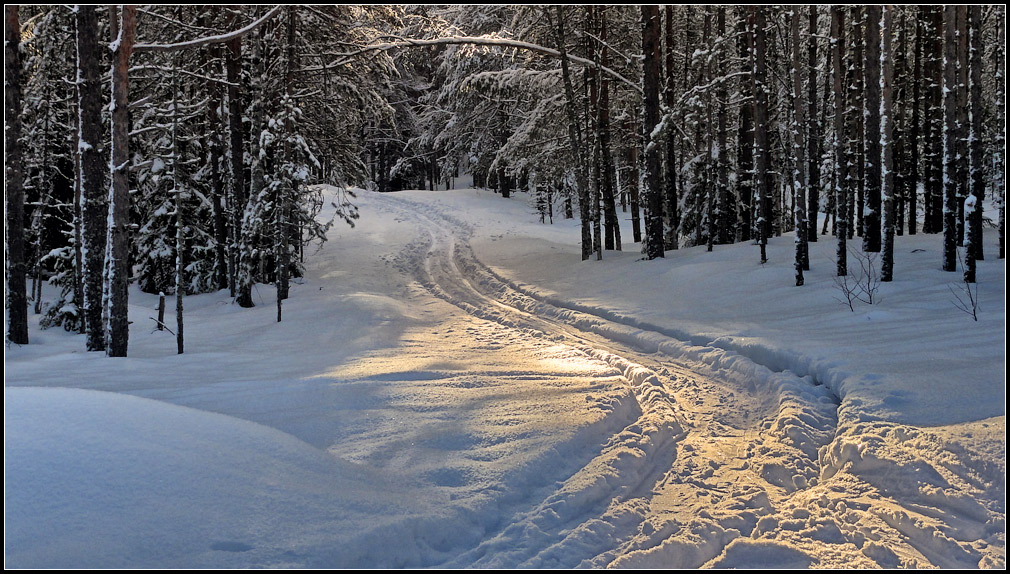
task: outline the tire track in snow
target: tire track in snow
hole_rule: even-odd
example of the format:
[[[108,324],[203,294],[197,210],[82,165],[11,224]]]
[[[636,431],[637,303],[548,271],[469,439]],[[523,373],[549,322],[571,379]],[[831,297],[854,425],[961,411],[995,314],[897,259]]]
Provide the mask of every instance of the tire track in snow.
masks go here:
[[[1005,491],[1005,476],[976,470],[981,462],[970,454],[946,448],[927,430],[891,424],[839,426],[840,398],[811,374],[797,376],[786,365],[813,373],[816,366],[724,338],[711,341],[607,310],[568,301],[504,278],[478,260],[467,243],[472,234],[469,225],[429,204],[389,197],[433,235],[424,262],[444,272],[433,289],[448,287],[442,298],[481,316],[566,342],[603,361],[608,356],[633,363],[655,376],[670,397],[686,431],[667,447],[675,452],[664,460],[652,452],[637,463],[662,476],[657,482],[641,481],[636,491],[624,490],[601,514],[552,524],[556,534],[547,537],[540,527],[569,483],[501,535],[485,543],[476,565],[572,566],[571,556],[582,553],[582,566],[671,567],[727,566],[750,555],[761,561],[773,541],[801,551],[814,565],[842,567],[1000,566],[1003,562],[1005,507],[1000,496],[986,496],[987,490]],[[530,544],[530,540],[541,541],[534,551],[506,554],[510,545]],[[934,442],[937,446],[915,451],[914,442]],[[475,300],[458,298],[472,290],[481,295]],[[924,459],[909,465],[908,460],[925,454]],[[742,397],[718,402],[735,392]],[[747,411],[734,419],[733,410]],[[834,381],[840,374],[825,372]]]
[[[747,534],[756,527],[758,512],[772,512],[766,496],[755,496],[771,485],[792,492],[816,483],[819,472],[817,450],[833,437],[837,401],[822,387],[788,373],[776,373],[728,350],[694,346],[664,334],[627,325],[577,309],[560,307],[506,281],[478,261],[466,241],[472,235],[467,225],[428,206],[384,195],[394,209],[419,222],[428,233],[410,247],[403,269],[410,268],[429,292],[475,316],[505,325],[531,336],[548,337],[565,342],[620,369],[635,391],[643,412],[642,418],[608,443],[596,459],[562,485],[559,490],[496,537],[453,563],[463,565],[575,566],[570,557],[583,556],[583,565],[603,565],[626,552],[651,548],[664,542],[672,533],[644,524],[654,492],[694,480],[693,490],[725,490],[734,501],[758,506],[715,521],[717,530]],[[735,466],[714,460],[703,444],[713,436],[738,444],[734,452]],[[725,481],[704,482],[724,466],[757,483],[745,489],[726,489]],[[718,554],[733,535],[708,536],[708,548],[683,566],[698,566]],[[606,508],[596,516],[560,508],[584,509],[588,500],[595,509],[606,501]],[[671,388],[697,404],[687,416]],[[687,459],[676,468],[678,444],[682,446]],[[701,473],[701,478],[684,480],[684,474]],[[676,426],[656,425],[655,421],[676,421]],[[666,356],[684,363],[688,368],[671,363]],[[762,461],[755,465],[742,461],[748,458]],[[736,404],[727,404],[726,395],[734,397]],[[729,387],[745,391],[734,396]],[[714,382],[728,377],[730,385]],[[743,406],[744,416],[732,408]],[[531,549],[529,540],[541,541]]]

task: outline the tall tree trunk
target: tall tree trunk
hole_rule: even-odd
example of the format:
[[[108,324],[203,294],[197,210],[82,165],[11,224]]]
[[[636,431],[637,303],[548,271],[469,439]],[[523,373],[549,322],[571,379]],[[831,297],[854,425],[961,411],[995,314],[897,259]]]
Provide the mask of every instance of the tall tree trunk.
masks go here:
[[[865,199],[866,166],[865,161],[864,134],[865,124],[863,115],[865,94],[864,90],[863,27],[865,23],[864,8],[857,6],[851,6],[853,33],[849,36],[852,47],[852,80],[849,84],[849,106],[852,124],[848,149],[850,163],[849,174],[851,187],[849,195],[847,219],[850,223],[847,227],[850,240],[856,232],[862,237]]]
[[[883,212],[883,228],[881,270],[881,281],[888,282],[893,278],[893,247],[895,231],[895,171],[893,132],[894,116],[892,108],[893,96],[894,60],[891,43],[891,33],[894,7],[884,6],[882,10],[882,18],[879,30],[881,35],[879,60],[882,70],[879,86],[881,92],[880,121],[880,137],[882,176],[881,189]]]
[[[957,221],[957,138],[958,134],[957,123],[957,64],[958,60],[957,47],[957,18],[958,6],[947,4],[944,8],[944,57],[943,94],[944,124],[943,129],[944,169],[943,173],[944,193],[943,226],[943,256],[942,267],[944,271],[952,272],[956,271]]]
[[[801,6],[792,6],[790,22],[792,57],[793,93],[793,116],[792,130],[794,139],[793,150],[793,164],[792,185],[794,201],[795,243],[795,286],[804,285],[804,271],[809,269],[807,246],[806,196],[809,183],[806,171],[806,147],[803,138],[803,129],[806,123],[805,118],[806,107],[804,99],[800,41]]]
[[[767,262],[767,244],[772,232],[773,207],[772,188],[769,171],[770,163],[770,153],[768,137],[768,95],[766,65],[766,45],[765,16],[763,7],[748,7],[754,13],[754,40],[753,69],[755,104],[754,140],[755,144],[755,180],[760,199],[760,215],[758,222],[759,241],[761,256],[761,263]]]
[[[221,124],[222,98],[220,83],[212,79],[207,82],[210,95],[207,111],[208,123],[215,131],[209,135],[211,200],[214,223],[215,251],[215,282],[217,289],[228,289],[228,278],[229,274],[227,253],[228,231],[225,213],[225,189],[221,171],[222,151],[222,142],[219,128]],[[209,59],[215,75],[220,75],[220,65],[221,51],[219,45],[214,45],[209,48]]]
[[[956,151],[957,164],[955,180],[957,184],[957,209],[956,240],[958,246],[964,246],[965,228],[965,210],[964,203],[967,198],[970,178],[968,160],[968,57],[967,6],[959,5],[957,11],[957,90],[957,122]]]
[[[740,203],[739,212],[738,241],[751,241],[753,229],[753,202],[754,192],[753,179],[754,173],[753,110],[754,106],[753,87],[753,69],[751,53],[753,42],[752,24],[748,22],[753,16],[753,11],[748,10],[747,17],[738,18],[737,28],[738,46],[738,55],[741,65],[742,78],[739,84],[740,96],[743,101],[740,110],[740,117],[737,138],[737,198]]]
[[[581,225],[581,250],[582,260],[588,259],[592,252],[592,239],[590,227],[590,202],[588,190],[588,180],[585,163],[582,156],[582,149],[580,129],[577,117],[575,100],[565,44],[565,14],[563,6],[557,6],[557,40],[562,68],[562,73],[566,97],[566,109],[568,117],[569,140],[573,156],[576,161],[576,178],[577,192],[579,197]]]
[[[107,354],[111,357],[127,357],[129,336],[128,301],[128,289],[130,277],[130,255],[129,134],[129,60],[133,49],[136,23],[136,6],[123,5],[118,25],[112,27],[113,54],[112,75],[112,119],[111,182],[109,198],[109,208],[108,252],[110,257],[106,264],[109,276],[108,327]],[[113,23],[117,20],[113,12]]]
[[[731,196],[729,181],[729,156],[727,147],[728,95],[725,79],[721,79],[716,90],[717,120],[716,166],[717,172],[717,210],[718,244],[729,244],[733,242],[733,238],[735,219],[735,210]],[[717,34],[719,38],[724,38],[726,33],[726,6],[719,6],[717,14]],[[717,57],[719,78],[723,78],[727,75],[726,50],[725,46],[720,46]]]
[[[836,252],[836,276],[847,276],[847,225],[849,188],[847,184],[848,160],[846,149],[847,136],[844,113],[846,109],[844,81],[846,75],[843,56],[844,46],[844,12],[842,6],[834,5],[831,9],[831,39],[834,85],[834,153],[835,183],[834,194],[835,198],[837,247]]]
[[[78,333],[83,334],[87,333],[84,317],[85,308],[84,301],[84,259],[82,250],[83,238],[82,194],[81,141],[80,86],[75,82],[74,91],[74,97],[77,110],[73,115],[74,134],[74,180],[73,193],[74,263],[74,303],[78,311]]]
[[[635,135],[632,136],[634,143],[628,147],[628,154],[630,174],[628,179],[629,193],[629,201],[631,213],[633,238],[634,243],[642,243],[642,235],[640,209],[640,189],[641,179],[640,175],[639,146],[637,143],[641,138],[638,128],[637,123],[629,120],[628,123],[628,132]]]
[[[996,125],[992,156],[993,168],[993,198],[998,201],[998,231],[999,259],[1005,259],[1005,188],[1006,184],[1005,163],[1005,133],[1006,127],[1005,104],[1005,87],[1003,83],[1005,79],[1005,46],[999,42],[995,48],[994,60],[995,66],[995,77],[994,120]]]
[[[282,321],[282,301],[289,297],[290,237],[290,218],[291,204],[299,191],[295,188],[298,182],[293,179],[287,184],[291,187],[278,187],[279,199],[275,208],[277,212],[277,240],[278,245],[277,264],[277,322]],[[295,9],[289,6],[287,10],[285,88],[285,95],[288,105],[294,106],[291,92],[294,85],[294,74],[297,66],[296,55],[296,41],[297,15]],[[288,113],[285,126],[286,138],[284,148],[285,160],[293,166],[298,162],[298,152],[290,143],[295,134],[292,114]]]
[[[183,171],[185,162],[179,159],[186,156],[179,135],[179,123],[178,112],[180,104],[179,99],[179,93],[180,89],[177,69],[181,67],[180,57],[176,56],[172,76],[173,102],[171,117],[172,164],[176,235],[175,240],[176,262],[175,272],[176,324],[177,354],[184,354],[184,332],[183,299],[185,288],[184,274],[185,270],[184,258],[185,248],[184,186],[185,179]]]
[[[21,133],[21,65],[19,50],[21,32],[18,5],[5,6],[5,123],[7,224],[6,253],[8,270],[7,283],[9,318],[7,337],[10,342],[17,344],[28,344],[28,323],[25,250],[24,245],[24,194],[22,165],[23,161],[19,140]]]
[[[817,149],[816,156],[819,162],[825,157],[823,132],[828,128],[828,110],[834,115],[833,104],[834,91],[833,87],[832,58],[832,50],[830,44],[825,53],[825,72],[823,76],[824,81],[821,96],[820,116],[818,125],[821,126],[821,136],[816,139]],[[836,212],[835,205],[835,180],[836,170],[831,168],[831,181],[827,182],[825,186],[827,204],[824,221],[822,226],[821,235],[826,235],[829,222],[832,226],[832,235],[834,235],[836,225],[835,216]]]
[[[904,235],[904,216],[908,182],[909,180],[906,147],[907,127],[905,110],[908,105],[905,88],[908,83],[906,49],[907,35],[905,21],[906,10],[901,9],[898,27],[898,47],[894,56],[893,64],[883,61],[883,66],[892,65],[893,69],[891,83],[893,87],[892,100],[892,136],[895,178],[894,197],[894,233],[899,236]]]
[[[229,290],[241,307],[252,307],[251,286],[247,271],[241,270],[239,265],[240,253],[244,239],[242,235],[242,219],[247,199],[245,191],[244,164],[244,139],[242,129],[242,107],[240,93],[240,86],[242,81],[241,66],[241,57],[242,37],[227,42],[226,77],[228,84],[229,142],[230,146],[230,173],[229,206],[232,213],[232,234],[230,254],[231,260],[230,268],[232,272],[229,278]]]
[[[586,75],[586,88],[588,92],[587,98],[586,129],[587,139],[592,134],[591,144],[592,152],[592,206],[593,228],[593,248],[597,260],[602,260],[603,244],[601,225],[602,221],[602,182],[603,172],[601,168],[601,136],[599,124],[600,93],[599,86],[600,78],[596,67],[587,67],[585,71]],[[596,12],[592,5],[587,5],[586,31],[596,36]],[[594,62],[599,66],[599,50],[594,48],[593,44],[594,40],[585,34],[587,53],[592,53]]]
[[[713,112],[712,91],[710,87],[705,92],[704,96],[705,106],[705,122],[708,127],[705,131],[706,157],[704,172],[705,192],[704,196],[705,206],[705,217],[699,220],[698,230],[700,236],[702,228],[701,222],[706,222],[705,229],[707,251],[712,252],[717,230],[715,183],[713,176],[716,152],[713,137]],[[705,51],[712,53],[711,30],[712,11],[711,7],[706,7],[703,31],[703,44]],[[712,62],[710,56],[700,68],[703,80],[699,85],[705,85],[712,80]]]
[[[806,127],[808,192],[807,203],[807,230],[806,237],[809,242],[817,242],[817,228],[820,198],[820,160],[819,145],[822,129],[817,117],[817,27],[818,17],[817,4],[809,6],[808,17],[807,56],[807,123]]]
[[[944,151],[943,147],[944,115],[942,91],[944,70],[943,61],[943,41],[944,33],[943,8],[939,6],[926,7],[928,20],[924,35],[927,40],[928,54],[924,69],[927,86],[925,101],[925,120],[926,126],[924,143],[928,150],[926,161],[926,190],[926,209],[923,232],[928,233],[941,233],[943,226],[942,222],[944,185],[943,177],[944,169]]]
[[[658,6],[644,4],[641,8],[642,20],[643,77],[643,132],[645,152],[645,162],[644,193],[646,201],[645,241],[644,250],[647,259],[664,258],[663,210],[662,163],[660,147],[654,140],[653,134],[660,121],[659,85],[661,56],[660,51],[660,23]]]
[[[922,35],[924,31],[921,16],[922,7],[915,6],[915,34],[912,77],[911,116],[910,124],[905,129],[909,136],[907,155],[908,161],[906,193],[908,235],[915,235],[917,231],[917,210],[919,175],[919,164],[920,156],[919,152],[920,130],[921,69]],[[903,89],[908,90],[906,85]]]
[[[981,42],[981,6],[973,5],[968,8],[970,24],[970,130],[969,134],[970,178],[969,197],[965,205],[967,231],[965,255],[965,281],[971,283],[975,282],[976,260],[983,260],[982,239],[982,203],[984,196],[982,133],[982,104],[981,85],[982,81]]]
[[[864,160],[864,198],[865,202],[862,206],[863,214],[863,252],[881,252],[881,149],[880,104],[881,100],[880,85],[880,37],[881,5],[866,5],[865,38],[864,93],[863,109],[864,125],[863,138]]]
[[[90,351],[105,351],[105,327],[103,319],[103,282],[108,210],[108,189],[106,185],[106,166],[102,157],[103,142],[101,113],[102,105],[100,60],[97,11],[94,6],[80,5],[77,11],[77,64],[79,104],[79,145],[81,172],[81,197],[83,304],[82,316],[87,334],[85,347]]]
[[[615,184],[614,180],[615,172],[611,151],[610,136],[610,114],[609,81],[606,75],[600,74],[601,83],[600,87],[599,126],[601,154],[603,175],[602,180],[602,194],[606,233],[605,242],[605,249],[611,249],[622,250],[620,229],[616,209]],[[607,43],[607,6],[599,6],[598,11],[600,22],[600,36],[603,43],[600,49],[601,53],[601,62],[603,66],[609,67],[609,57]]]
[[[666,225],[668,229],[666,240],[666,248],[675,250],[679,248],[679,233],[680,225],[679,198],[677,184],[677,172],[678,168],[675,145],[675,130],[671,129],[666,132],[665,195]],[[675,60],[674,5],[666,5],[664,10],[666,22],[665,31],[665,101],[668,113],[673,113],[676,102],[675,80],[677,76],[674,72]]]

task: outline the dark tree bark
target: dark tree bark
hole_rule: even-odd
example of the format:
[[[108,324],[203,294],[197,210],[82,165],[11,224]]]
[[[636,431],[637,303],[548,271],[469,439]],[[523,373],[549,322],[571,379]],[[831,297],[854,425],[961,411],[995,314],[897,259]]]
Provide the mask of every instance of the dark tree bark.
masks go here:
[[[1005,104],[1005,87],[1003,83],[1005,79],[1005,45],[997,44],[993,58],[995,65],[995,91],[994,120],[996,125],[1003,127],[995,130],[992,159],[993,165],[993,198],[998,200],[998,259],[1005,259],[1005,187],[1006,183],[1005,164],[1005,131],[1006,127]]]
[[[24,205],[25,197],[22,168],[23,161],[19,140],[21,133],[21,62],[19,54],[20,36],[21,32],[18,5],[5,6],[5,125],[6,165],[7,238],[8,295],[9,319],[7,337],[10,342],[17,344],[28,344],[28,322],[25,251],[24,246]]]
[[[907,127],[905,110],[907,106],[906,87],[908,83],[906,49],[907,36],[905,18],[906,10],[900,10],[901,17],[897,28],[898,46],[893,55],[895,61],[891,65],[885,59],[884,66],[893,65],[892,82],[892,123],[892,136],[895,178],[894,197],[894,233],[899,236],[903,235],[905,220],[904,216],[908,182],[907,141]]]
[[[880,118],[880,132],[882,175],[881,189],[883,212],[883,226],[881,272],[881,282],[889,282],[893,278],[893,247],[895,231],[895,172],[893,130],[893,93],[894,61],[891,43],[891,33],[894,7],[884,6],[882,10],[880,52],[880,60],[883,66],[880,82],[881,97]]]
[[[832,50],[830,44],[825,53],[825,71],[823,75],[824,81],[822,92],[819,124],[823,133],[828,127],[828,110],[834,115],[833,104],[834,92],[832,66]],[[827,203],[824,221],[822,226],[821,235],[826,235],[829,223],[832,225],[832,235],[834,235],[836,226],[835,216],[836,212],[835,205],[835,180],[837,171],[833,167],[830,171],[832,179],[826,183],[826,197]],[[820,136],[817,140],[817,158],[824,159],[824,138]],[[833,134],[833,127],[829,133]]]
[[[846,108],[844,84],[845,73],[843,53],[844,49],[844,13],[842,7],[836,5],[831,7],[831,36],[834,88],[834,165],[836,174],[834,191],[836,211],[836,229],[837,247],[836,252],[837,276],[847,276],[847,223],[849,188],[846,182],[848,169],[848,160],[846,150],[847,137],[844,114]]]
[[[717,222],[718,232],[717,243],[722,244],[731,244],[734,238],[735,208],[732,200],[729,182],[729,157],[727,144],[728,134],[728,92],[724,78],[719,84],[716,90],[717,120],[717,155],[716,161],[717,179]],[[726,6],[719,6],[717,14],[717,33],[719,38],[724,38],[726,33]],[[720,47],[718,55],[718,73],[721,79],[727,75],[726,53],[724,47]]]
[[[228,230],[225,213],[225,190],[221,170],[222,153],[221,126],[221,118],[222,96],[220,83],[213,80],[207,81],[210,98],[207,110],[208,123],[214,131],[209,137],[211,199],[214,222],[215,250],[215,282],[218,289],[227,289],[229,273],[227,252],[228,238]],[[214,45],[203,53],[208,54],[215,74],[220,75],[220,65],[221,51],[219,45]]]
[[[822,127],[818,122],[817,97],[817,28],[818,16],[817,5],[811,4],[808,10],[807,65],[808,78],[807,91],[807,124],[806,128],[808,192],[807,203],[807,242],[817,242],[817,227],[820,198],[820,157],[819,142],[821,137]]]
[[[582,260],[587,260],[592,253],[592,239],[590,227],[590,203],[586,167],[583,161],[580,128],[577,117],[575,100],[565,43],[565,16],[564,7],[557,5],[557,23],[556,34],[562,69],[562,73],[566,97],[566,110],[568,117],[569,140],[573,155],[576,160],[576,178],[577,192],[579,196],[581,227],[581,243]],[[551,13],[547,12],[548,18]]]
[[[645,244],[645,254],[648,259],[664,257],[662,164],[660,146],[653,139],[653,133],[660,121],[660,89],[659,85],[661,56],[660,49],[660,23],[658,5],[641,6],[642,22],[643,76],[644,99],[643,108],[643,132],[645,151],[645,176],[643,180],[646,186],[644,192],[646,199]]]
[[[794,202],[795,244],[795,286],[804,285],[804,271],[810,269],[807,250],[807,223],[806,196],[809,183],[806,171],[806,147],[803,138],[803,130],[806,124],[805,117],[806,107],[804,99],[800,41],[800,25],[801,19],[800,6],[793,6],[790,21],[790,40],[792,52],[793,114],[792,130],[793,134],[793,162],[792,185]]]
[[[77,55],[80,137],[79,148],[81,169],[81,197],[83,304],[83,318],[87,335],[86,348],[90,351],[105,350],[105,326],[103,320],[103,283],[107,229],[108,191],[106,184],[106,165],[102,157],[103,142],[101,112],[102,106],[101,65],[99,56],[97,11],[94,6],[82,5],[77,10]]]
[[[968,194],[969,184],[968,143],[969,130],[968,113],[968,55],[967,6],[959,5],[957,11],[957,90],[957,122],[956,151],[957,164],[955,180],[957,185],[957,209],[956,240],[958,246],[964,246],[965,228],[965,209],[964,204]]]
[[[636,143],[641,139],[636,122],[628,121],[627,133],[634,134],[632,137],[636,144],[628,146],[627,150],[630,175],[628,179],[629,195],[629,205],[631,213],[633,238],[634,243],[642,243],[642,235],[640,209],[640,190],[639,145]]]
[[[679,248],[679,232],[680,224],[679,201],[677,182],[677,175],[678,167],[675,144],[675,130],[670,129],[666,135],[666,168],[665,172],[666,198],[666,223],[669,230],[666,239],[666,248],[675,250]],[[676,101],[675,80],[677,76],[674,72],[675,60],[674,5],[665,5],[665,38],[666,42],[665,51],[665,102],[670,113],[674,109]]]
[[[705,89],[704,98],[705,124],[708,128],[704,130],[705,152],[705,163],[703,167],[703,194],[695,194],[699,216],[696,227],[696,245],[700,243],[704,231],[707,250],[711,253],[717,231],[716,202],[713,175],[715,152],[713,138],[713,112],[712,89]],[[698,85],[709,85],[713,78],[711,53],[712,49],[711,32],[712,8],[706,5],[704,18],[702,47],[709,55],[706,60],[699,68],[699,80]],[[704,217],[701,217],[701,209],[704,209]],[[702,127],[698,125],[699,135]]]
[[[185,293],[185,282],[184,278],[185,266],[184,258],[185,250],[185,222],[184,211],[185,187],[184,161],[178,161],[186,156],[183,141],[179,136],[179,120],[178,116],[180,87],[177,73],[173,70],[172,78],[173,100],[173,106],[171,116],[172,162],[176,235],[175,239],[176,263],[175,273],[176,325],[177,354],[184,354],[184,306],[183,297]],[[181,68],[181,63],[176,55],[175,68]]]
[[[753,199],[754,195],[753,178],[754,171],[753,112],[754,103],[751,53],[753,42],[752,25],[747,22],[753,17],[752,11],[747,11],[747,18],[739,17],[737,27],[738,53],[741,64],[742,79],[740,83],[740,96],[742,100],[737,138],[737,196],[740,203],[739,214],[738,241],[751,241],[753,229]]]
[[[241,76],[241,60],[242,38],[238,37],[227,43],[226,78],[229,83],[228,89],[230,159],[230,191],[229,204],[232,214],[231,268],[233,271],[229,279],[229,289],[239,305],[243,307],[250,307],[254,306],[251,296],[251,280],[241,277],[249,274],[239,268],[240,251],[243,240],[241,236],[243,214],[247,199],[245,191],[244,164],[244,140],[242,130],[242,108],[240,92]]]
[[[947,4],[944,8],[944,52],[943,97],[944,121],[943,132],[944,166],[943,179],[944,189],[943,230],[943,256],[942,267],[944,271],[952,272],[956,271],[957,221],[957,138],[958,134],[957,123],[957,64],[958,60],[957,47],[957,16],[958,6]]]
[[[601,163],[601,136],[599,128],[599,113],[600,103],[599,78],[597,72],[598,66],[586,68],[586,88],[589,93],[586,102],[586,130],[587,138],[592,134],[592,197],[593,239],[593,248],[597,260],[602,260],[603,244],[601,224],[602,224],[602,181],[603,173]],[[595,35],[596,12],[590,4],[587,8],[586,30]],[[599,50],[593,48],[593,40],[585,34],[587,52],[593,54],[594,63],[599,64]]]
[[[769,172],[770,160],[770,152],[768,138],[768,96],[766,64],[766,39],[764,7],[748,7],[754,13],[754,37],[753,66],[755,109],[754,117],[755,167],[755,180],[760,198],[760,214],[757,225],[762,264],[767,262],[767,244],[772,232],[773,207],[772,188]]]
[[[912,77],[911,119],[906,131],[909,135],[907,155],[908,159],[906,194],[908,231],[908,235],[915,235],[917,231],[917,211],[920,155],[919,151],[920,133],[920,106],[922,77],[921,72],[921,56],[923,43],[922,36],[924,29],[921,16],[922,8],[917,5],[915,15],[915,34]]]
[[[864,37],[863,33],[864,9],[860,6],[851,6],[852,32],[849,36],[851,47],[851,63],[850,72],[852,77],[848,84],[849,88],[848,110],[850,115],[849,160],[849,181],[850,185],[847,218],[847,226],[849,240],[857,233],[862,237],[863,227],[863,212],[865,184],[864,121],[863,113],[864,107],[864,66],[863,51]]]
[[[292,180],[289,188],[282,186],[278,187],[278,199],[276,209],[277,222],[276,227],[278,247],[276,280],[277,294],[277,323],[282,321],[282,302],[289,297],[290,239],[290,218],[291,204],[298,190],[294,188],[296,182]],[[294,8],[290,6],[286,10],[287,14],[285,74],[285,96],[290,100],[294,83],[294,74],[297,66],[296,53],[297,14]],[[287,136],[284,147],[284,152],[287,161],[293,165],[297,163],[296,153],[300,153],[291,146],[290,139],[294,134],[293,118],[289,115],[286,120],[285,131]]]
[[[75,103],[78,111],[73,116],[74,134],[74,180],[73,193],[74,261],[74,303],[79,311],[78,330],[79,334],[86,334],[84,315],[85,308],[84,301],[84,260],[82,248],[83,240],[82,192],[81,143],[81,116],[79,112],[80,100],[80,86],[75,83],[74,92]]]
[[[598,126],[600,142],[602,166],[602,195],[605,224],[605,249],[622,251],[620,228],[616,210],[615,183],[615,170],[611,152],[610,131],[610,119],[609,78],[604,74],[599,74],[601,84],[600,91]],[[603,67],[609,67],[609,51],[607,45],[607,6],[599,6],[598,13],[600,21],[600,36],[603,44],[600,48],[600,57]]]
[[[866,9],[865,38],[864,91],[863,113],[864,121],[863,141],[864,157],[864,196],[862,229],[863,233],[863,252],[881,252],[881,131],[880,104],[881,100],[880,83],[881,68],[880,51],[880,35],[881,5],[868,5]]]
[[[969,197],[965,207],[965,213],[967,229],[964,278],[967,283],[975,283],[976,261],[983,259],[982,240],[982,203],[984,196],[982,133],[982,102],[981,85],[982,81],[981,42],[981,5],[973,5],[968,8],[970,25],[970,108],[971,112],[970,133],[970,180]]]
[[[942,231],[943,176],[944,164],[944,151],[943,147],[944,117],[942,94],[944,68],[942,64],[944,31],[943,8],[939,6],[931,6],[923,8],[926,20],[923,24],[924,40],[927,51],[924,64],[926,91],[924,103],[925,119],[924,147],[926,151],[924,176],[925,182],[925,208],[923,232],[934,234]]]
[[[108,252],[110,257],[107,262],[109,297],[108,305],[107,354],[112,357],[127,357],[129,334],[128,305],[128,289],[130,277],[129,229],[130,219],[129,174],[129,61],[133,48],[136,25],[136,6],[124,5],[118,25],[112,27],[112,40],[114,44],[112,71],[112,129],[111,172],[112,176],[109,206]],[[114,23],[118,19],[112,14]]]

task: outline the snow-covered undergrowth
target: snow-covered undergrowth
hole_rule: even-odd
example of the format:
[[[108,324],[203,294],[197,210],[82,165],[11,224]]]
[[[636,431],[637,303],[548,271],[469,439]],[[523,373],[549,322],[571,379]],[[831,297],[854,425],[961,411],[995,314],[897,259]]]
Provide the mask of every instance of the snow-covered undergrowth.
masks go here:
[[[880,286],[879,301],[850,310],[835,300],[831,237],[813,244],[806,287],[792,287],[791,237],[773,239],[763,267],[752,244],[670,251],[665,260],[642,261],[624,220],[625,253],[606,252],[604,262],[579,261],[577,223],[539,224],[522,193],[506,201],[488,191],[361,193],[359,228],[335,230],[285,304],[285,322],[274,324],[272,286],[259,285],[256,309],[240,310],[222,293],[187,298],[187,355],[176,356],[174,341],[148,318],[156,298],[136,292],[131,295],[131,357],[113,360],[85,351],[79,336],[32,329],[32,345],[8,349],[5,359],[6,557],[8,566],[321,567],[497,566],[502,567],[828,567],[1001,566],[1005,555],[1005,264],[992,258],[979,264],[980,321],[974,322],[950,303],[954,275],[939,271],[939,236],[897,237],[895,282]]]

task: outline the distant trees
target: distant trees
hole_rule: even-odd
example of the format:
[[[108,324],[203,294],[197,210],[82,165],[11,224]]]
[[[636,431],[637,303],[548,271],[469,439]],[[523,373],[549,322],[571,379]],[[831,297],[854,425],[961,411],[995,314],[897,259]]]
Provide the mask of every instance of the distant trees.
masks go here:
[[[7,7],[7,46],[6,133],[9,341],[22,340],[20,308],[34,302],[42,323],[85,332],[86,348],[125,356],[128,346],[128,286],[134,281],[144,292],[175,292],[180,310],[183,295],[227,288],[239,306],[258,305],[256,283],[275,284],[279,320],[292,277],[299,276],[307,243],[323,240],[331,221],[316,221],[323,199],[311,181],[392,189],[446,185],[462,173],[506,196],[529,190],[546,214],[558,209],[581,220],[583,259],[622,247],[618,219],[628,217],[648,259],[688,246],[754,242],[767,262],[771,237],[795,233],[796,284],[811,264],[806,245],[830,228],[838,243],[836,274],[847,273],[846,242],[858,233],[865,251],[884,250],[882,278],[894,276],[894,233],[943,233],[942,269],[955,270],[957,245],[964,245],[967,277],[984,255],[980,238],[988,200],[1004,213],[1003,7],[721,7],[355,6],[282,7],[253,6],[49,7]],[[352,225],[357,215],[348,192],[337,198],[336,216]],[[44,280],[61,292],[42,306]]]

